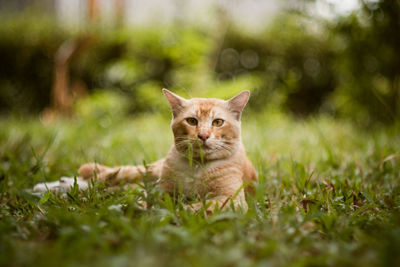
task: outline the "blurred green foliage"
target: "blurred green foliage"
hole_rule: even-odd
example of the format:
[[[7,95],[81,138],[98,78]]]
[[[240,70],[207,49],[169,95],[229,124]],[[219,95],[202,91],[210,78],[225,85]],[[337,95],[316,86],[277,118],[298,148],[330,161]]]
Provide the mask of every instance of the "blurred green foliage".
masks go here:
[[[166,87],[186,96],[230,97],[240,90],[251,89],[254,93],[249,107],[258,110],[266,108],[286,110],[296,115],[303,116],[320,112],[352,119],[365,126],[376,122],[393,123],[400,115],[400,80],[399,76],[400,44],[399,29],[400,5],[398,1],[384,1],[362,2],[362,9],[347,16],[329,20],[307,16],[306,12],[288,12],[281,15],[261,33],[250,33],[233,26],[227,28],[203,29],[179,25],[158,28],[130,29],[123,28],[111,29],[88,28],[83,31],[75,32],[60,29],[54,21],[36,19],[8,19],[3,17],[0,25],[0,55],[2,62],[0,69],[0,110],[4,112],[38,113],[49,105],[53,74],[54,55],[63,42],[86,36],[93,36],[96,42],[90,49],[72,62],[70,67],[71,81],[82,81],[90,91],[98,89],[112,89],[128,98],[127,111],[138,112],[160,109],[160,88]]]
[[[8,111],[17,112],[22,110],[26,112],[38,112],[50,103],[50,92],[52,80],[53,64],[54,56],[55,52],[67,35],[65,31],[55,26],[54,22],[50,21],[38,20],[33,23],[33,20],[21,18],[5,18],[0,23],[0,57],[1,61],[0,68],[0,111]]]
[[[272,101],[297,115],[305,115],[318,112],[320,107],[327,99],[330,93],[334,91],[338,84],[337,79],[337,73],[334,68],[336,52],[332,40],[323,36],[326,32],[316,33],[306,30],[312,22],[303,16],[292,14],[288,14],[278,18],[263,34],[250,36],[238,30],[229,32],[225,40],[217,71],[222,79],[227,79],[252,73],[258,76],[261,81],[255,92],[256,96],[251,100],[255,108],[263,108]]]
[[[351,114],[361,121],[373,119],[388,122],[398,119],[400,115],[400,67],[400,2],[393,0],[383,0],[379,1],[363,1],[361,13],[357,16],[353,14],[338,21],[329,27],[333,34],[337,35],[345,45],[340,56],[339,67],[341,75],[341,85],[337,90],[337,107],[344,107],[340,110],[345,115]]]

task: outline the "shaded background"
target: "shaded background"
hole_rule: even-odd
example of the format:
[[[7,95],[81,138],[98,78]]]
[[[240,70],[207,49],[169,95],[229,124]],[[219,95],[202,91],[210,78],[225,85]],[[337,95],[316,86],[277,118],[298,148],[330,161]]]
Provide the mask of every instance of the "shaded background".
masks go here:
[[[161,96],[160,88],[166,87],[186,97],[202,96],[227,98],[244,89],[250,89],[253,94],[249,108],[255,111],[275,109],[300,117],[321,113],[351,120],[364,127],[379,123],[392,124],[399,118],[400,65],[400,2],[396,0],[346,1],[325,0],[313,1],[193,1],[172,0],[168,1],[90,0],[86,1],[56,0],[37,1],[29,0],[9,1],[1,0],[0,5],[0,110],[2,115],[39,116],[48,120],[60,114],[71,115],[76,114],[76,103],[87,96],[100,105],[124,103],[123,114],[164,110],[166,106]]]

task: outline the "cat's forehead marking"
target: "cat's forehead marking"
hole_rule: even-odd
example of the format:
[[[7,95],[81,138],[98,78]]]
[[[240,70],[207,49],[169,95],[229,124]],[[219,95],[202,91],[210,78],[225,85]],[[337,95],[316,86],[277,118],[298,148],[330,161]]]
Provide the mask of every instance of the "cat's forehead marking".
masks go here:
[[[215,99],[193,99],[193,101],[195,105],[193,107],[196,117],[203,117],[201,118],[214,117],[219,115],[222,113],[221,106],[224,103],[221,101],[219,101]]]

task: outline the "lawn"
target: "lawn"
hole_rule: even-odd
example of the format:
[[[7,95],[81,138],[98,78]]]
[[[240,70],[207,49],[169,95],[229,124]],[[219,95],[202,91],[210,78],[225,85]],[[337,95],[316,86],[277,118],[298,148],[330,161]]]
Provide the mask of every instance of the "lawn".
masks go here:
[[[173,141],[169,127],[170,115],[159,113],[127,116],[111,111],[44,123],[38,119],[1,118],[0,126],[0,266],[7,266],[230,266],[395,266],[400,264],[400,140],[399,127],[375,127],[371,129],[360,128],[349,122],[321,116],[300,120],[296,120],[278,112],[244,113],[242,127],[242,135],[249,157],[256,167],[260,180],[254,196],[248,196],[249,210],[246,214],[229,210],[216,212],[210,216],[184,210],[182,200],[166,197],[150,182],[140,189],[120,189],[108,190],[104,184],[94,183],[88,191],[80,192],[75,188],[68,194],[34,194],[31,189],[38,182],[55,180],[62,176],[74,176],[81,163],[95,161],[109,165],[134,164],[153,161],[165,155]],[[141,207],[140,200],[148,201],[148,209]]]

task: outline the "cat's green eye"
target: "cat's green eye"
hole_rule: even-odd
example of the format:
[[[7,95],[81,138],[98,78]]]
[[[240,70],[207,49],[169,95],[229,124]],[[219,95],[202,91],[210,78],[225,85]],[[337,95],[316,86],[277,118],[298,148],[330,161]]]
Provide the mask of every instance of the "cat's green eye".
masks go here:
[[[193,126],[197,126],[198,122],[197,119],[193,118],[187,118],[186,120],[189,125]]]
[[[216,127],[221,127],[223,125],[224,121],[225,120],[219,119],[215,119],[212,123],[213,126]]]

